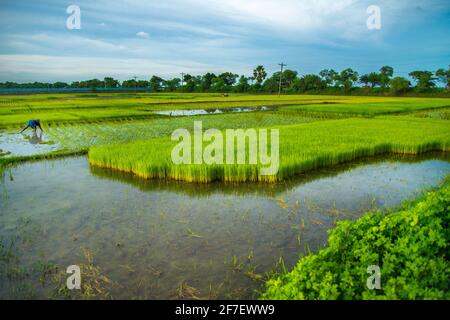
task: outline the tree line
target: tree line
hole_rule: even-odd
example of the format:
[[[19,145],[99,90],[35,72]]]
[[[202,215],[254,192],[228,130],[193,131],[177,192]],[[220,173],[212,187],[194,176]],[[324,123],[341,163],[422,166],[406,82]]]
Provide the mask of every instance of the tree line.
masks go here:
[[[283,93],[350,93],[354,91],[361,93],[389,93],[395,95],[400,95],[411,91],[419,93],[449,91],[450,87],[450,69],[440,69],[434,72],[418,70],[410,72],[409,75],[413,82],[404,77],[394,76],[394,69],[389,66],[382,66],[379,71],[361,75],[350,67],[339,72],[332,69],[325,69],[316,74],[299,75],[297,71],[288,69],[274,73],[269,77],[264,67],[260,65],[253,70],[253,75],[249,77],[228,72],[216,74],[209,72],[203,75],[195,75],[186,74],[181,78],[164,79],[155,75],[148,80],[142,80],[132,79],[121,82],[111,77],[106,77],[102,80],[94,79],[74,82],[70,84],[63,82],[45,83],[41,82],[27,83],[18,83],[10,82],[0,83],[0,88],[48,88],[55,89],[86,88],[90,89],[103,88],[111,89],[128,88],[146,88],[153,91],[178,92],[219,92],[224,93],[228,92],[245,93],[275,93],[279,91],[280,85]],[[439,88],[439,83],[444,85]]]

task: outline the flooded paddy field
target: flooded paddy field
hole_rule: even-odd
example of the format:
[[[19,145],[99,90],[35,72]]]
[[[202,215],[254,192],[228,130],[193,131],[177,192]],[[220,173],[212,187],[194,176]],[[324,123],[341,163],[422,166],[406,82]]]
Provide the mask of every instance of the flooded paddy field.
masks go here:
[[[263,106],[259,107],[238,107],[219,109],[200,109],[176,110],[172,110],[152,111],[156,114],[170,116],[190,116],[205,115],[212,114],[235,113],[253,112],[264,111],[271,111],[277,108],[274,106]]]
[[[20,134],[15,131],[9,131],[0,133],[0,157],[23,156],[42,154],[44,154],[61,149],[62,147],[58,141],[54,141],[50,135],[46,133],[41,134],[25,133]]]
[[[64,150],[87,150],[90,146],[126,142],[149,139],[166,136],[170,136],[173,131],[178,128],[192,128],[193,117],[162,117],[157,119],[135,120],[97,121],[86,123],[77,123],[63,122],[56,124],[44,124],[44,131],[41,136],[39,129],[36,135],[30,130],[26,131],[22,134],[17,133],[22,129],[19,125],[16,130],[0,130],[0,156],[4,157],[23,156],[29,156]],[[196,115],[195,119],[203,122],[205,128],[216,128],[220,129],[229,128],[254,127],[281,125],[287,125],[299,123],[306,123],[324,120],[311,116],[284,114],[268,111],[251,113],[241,113],[238,118],[232,113],[224,113]]]
[[[86,157],[79,157],[22,164],[6,170],[1,183],[0,220],[1,247],[0,298],[70,298],[72,293],[57,289],[65,285],[65,269],[70,265],[81,265],[87,273],[83,281],[92,281],[91,297],[101,298],[149,299],[256,298],[266,273],[280,269],[283,263],[290,270],[302,255],[326,245],[328,231],[341,219],[355,219],[369,210],[395,208],[404,200],[416,198],[424,190],[438,186],[450,172],[449,157],[439,154],[413,158],[387,158],[354,163],[301,176],[280,184],[218,184],[200,185],[166,181],[143,180],[105,170],[90,168]]]

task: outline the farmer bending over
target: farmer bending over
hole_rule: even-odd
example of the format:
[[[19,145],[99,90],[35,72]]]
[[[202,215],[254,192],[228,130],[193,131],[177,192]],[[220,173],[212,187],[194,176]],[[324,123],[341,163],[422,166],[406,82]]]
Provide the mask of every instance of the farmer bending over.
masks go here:
[[[43,131],[43,130],[41,126],[39,118],[35,120],[29,120],[26,125],[26,127],[19,133],[21,133],[27,129],[27,128],[31,128],[35,131],[33,132],[36,133],[36,128],[39,127],[42,133]]]

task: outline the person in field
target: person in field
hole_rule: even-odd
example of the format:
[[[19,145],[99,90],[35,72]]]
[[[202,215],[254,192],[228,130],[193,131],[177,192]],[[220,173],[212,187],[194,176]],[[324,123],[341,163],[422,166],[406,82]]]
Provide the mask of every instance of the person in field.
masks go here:
[[[26,129],[30,128],[34,129],[33,130],[35,134],[36,132],[37,127],[39,127],[42,133],[43,131],[43,130],[41,126],[39,118],[35,120],[29,120],[26,125],[26,126],[20,133],[24,132]]]

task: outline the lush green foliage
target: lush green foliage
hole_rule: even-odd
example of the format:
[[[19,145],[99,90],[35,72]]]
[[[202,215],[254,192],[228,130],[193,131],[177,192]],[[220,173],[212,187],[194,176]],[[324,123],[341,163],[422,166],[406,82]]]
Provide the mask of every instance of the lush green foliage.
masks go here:
[[[100,89],[119,90],[118,88],[129,89],[137,89],[172,92],[176,91],[189,92],[255,92],[276,93],[280,88],[285,92],[296,93],[319,92],[329,88],[334,88],[346,93],[356,88],[357,80],[365,86],[366,92],[373,91],[377,86],[384,92],[389,92],[385,89],[390,87],[390,81],[394,75],[394,69],[389,66],[382,66],[378,72],[373,72],[359,76],[358,72],[349,67],[339,72],[332,70],[321,70],[318,75],[310,74],[300,76],[297,71],[287,69],[275,73],[268,78],[264,66],[260,65],[253,70],[253,77],[226,72],[217,75],[211,72],[201,75],[184,74],[183,78],[174,78],[165,80],[155,74],[147,80],[138,80],[134,79],[126,80],[121,83],[111,77],[107,77],[103,80],[93,79],[82,81],[76,81],[71,84],[62,82],[50,83],[42,83],[38,82],[19,84],[10,82],[0,83],[0,88],[51,88],[55,89],[68,88],[83,88],[95,91]],[[419,92],[428,91],[436,86],[438,80],[448,87],[450,70],[439,69],[435,72],[427,71],[412,71],[409,75],[417,81],[415,89]],[[411,89],[408,81],[406,89]],[[394,89],[392,93],[397,94]]]
[[[368,214],[354,222],[350,221],[340,222],[337,227],[330,231],[329,246],[312,255],[302,257],[297,265],[291,272],[275,277],[267,282],[266,291],[261,295],[262,299],[420,299],[449,299],[450,276],[449,253],[450,235],[449,231],[450,219],[450,185],[448,184],[440,190],[430,193],[416,205],[410,205],[401,211],[390,214],[384,214],[380,212]],[[369,265],[378,265],[381,269],[381,290],[369,290],[365,282],[370,275],[366,272]]]

